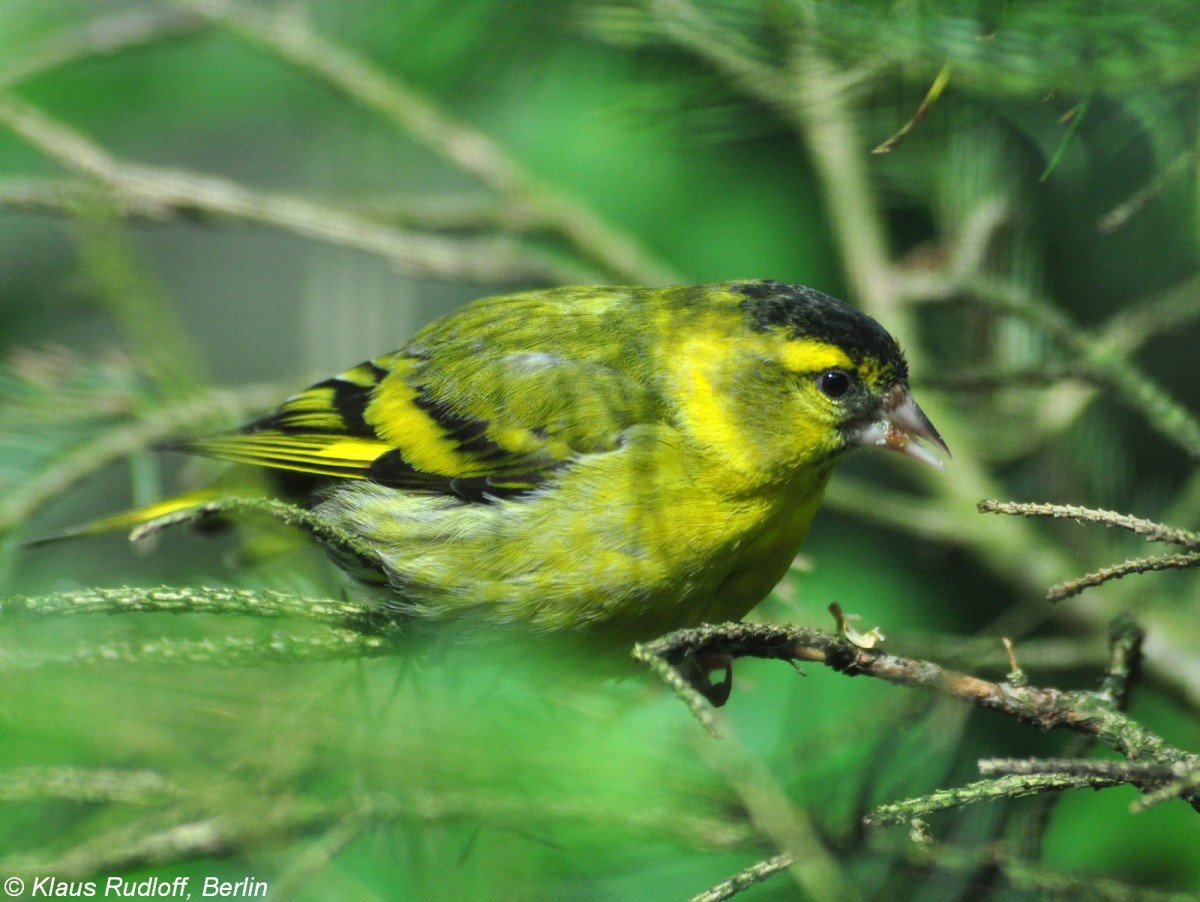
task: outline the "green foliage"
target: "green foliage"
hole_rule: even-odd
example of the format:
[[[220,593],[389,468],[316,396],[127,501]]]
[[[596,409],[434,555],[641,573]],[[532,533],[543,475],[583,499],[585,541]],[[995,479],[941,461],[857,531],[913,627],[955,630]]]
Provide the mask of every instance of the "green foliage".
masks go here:
[[[1046,3],[1039,0],[651,0],[336,2],[14,0],[0,23],[0,841],[0,876],[213,875],[267,879],[274,898],[674,898],[702,892],[760,861],[748,898],[1019,898],[1057,893],[1099,898],[1200,891],[1193,807],[1176,797],[1135,813],[1128,787],[1018,797],[1019,775],[980,778],[977,758],[1105,760],[1079,739],[908,688],[806,665],[803,679],[780,661],[742,662],[715,741],[647,671],[532,641],[459,646],[348,615],[355,603],[321,553],[260,515],[216,536],[164,529],[146,555],[108,537],[24,549],[19,544],[209,478],[151,452],[159,441],[236,424],[305,382],[400,345],[421,323],[493,289],[583,281],[657,284],[766,276],[844,295],[884,322],[908,350],[918,392],[956,458],[930,479],[873,457],[836,477],[798,569],[759,615],[828,629],[830,600],[888,634],[887,647],[998,681],[1011,669],[1000,636],[1033,686],[1092,690],[1108,668],[1107,623],[1128,608],[1148,635],[1128,717],[1175,749],[1197,749],[1200,655],[1195,572],[1130,575],[1050,605],[1048,587],[1148,554],[1142,539],[1120,530],[977,514],[984,497],[1117,510],[1186,531],[1200,529],[1200,398],[1194,355],[1199,311],[1200,3]],[[979,785],[998,797],[936,812],[910,827],[862,826],[871,808]],[[911,123],[888,154],[869,153]],[[1058,785],[1093,785],[1071,772]]]

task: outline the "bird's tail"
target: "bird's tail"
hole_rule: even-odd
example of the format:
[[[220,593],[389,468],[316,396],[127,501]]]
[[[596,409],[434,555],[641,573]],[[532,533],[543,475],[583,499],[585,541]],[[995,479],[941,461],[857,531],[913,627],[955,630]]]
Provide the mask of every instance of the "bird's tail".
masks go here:
[[[25,547],[36,547],[71,539],[95,536],[111,532],[129,530],[163,517],[196,508],[225,495],[226,491],[214,484],[196,490],[147,505],[99,518],[83,524],[25,542]]]

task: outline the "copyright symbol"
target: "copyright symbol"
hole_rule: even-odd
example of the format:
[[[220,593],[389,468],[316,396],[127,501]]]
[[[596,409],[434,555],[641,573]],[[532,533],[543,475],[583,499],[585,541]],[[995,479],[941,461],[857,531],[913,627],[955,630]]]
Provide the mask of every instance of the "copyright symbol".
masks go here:
[[[24,890],[24,882],[19,877],[10,877],[4,881],[4,890],[7,895],[13,897],[21,895]]]

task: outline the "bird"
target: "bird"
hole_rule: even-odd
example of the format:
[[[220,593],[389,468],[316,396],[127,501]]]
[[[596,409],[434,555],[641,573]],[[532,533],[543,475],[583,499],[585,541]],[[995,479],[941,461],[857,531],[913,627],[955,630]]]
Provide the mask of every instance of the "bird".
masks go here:
[[[804,541],[834,469],[856,447],[888,449],[937,467],[950,450],[910,392],[905,354],[883,326],[848,303],[807,287],[767,279],[663,287],[577,286],[528,291],[478,300],[423,328],[399,351],[383,354],[309,387],[237,431],[175,442],[171,449],[274,470],[315,516],[357,537],[374,552],[389,615],[401,620],[455,622],[483,630],[511,627],[530,633],[574,633],[626,645],[699,624],[741,620],[781,581]],[[126,524],[196,503],[184,496],[126,516]]]

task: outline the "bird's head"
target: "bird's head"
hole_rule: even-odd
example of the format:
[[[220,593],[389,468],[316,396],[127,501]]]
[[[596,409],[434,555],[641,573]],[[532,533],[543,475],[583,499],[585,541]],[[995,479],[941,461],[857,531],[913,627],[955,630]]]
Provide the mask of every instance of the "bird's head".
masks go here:
[[[909,392],[907,364],[898,343],[878,322],[847,303],[808,288],[769,281],[742,281],[707,287],[720,313],[714,320],[730,330],[720,352],[704,352],[722,343],[712,341],[705,326],[699,329],[700,344],[682,348],[680,353],[693,358],[694,392],[689,403],[692,433],[728,458],[734,469],[788,478],[788,473],[818,471],[827,474],[846,452],[857,447],[876,447],[897,451],[929,465],[941,466],[940,452],[950,455],[947,446]]]

